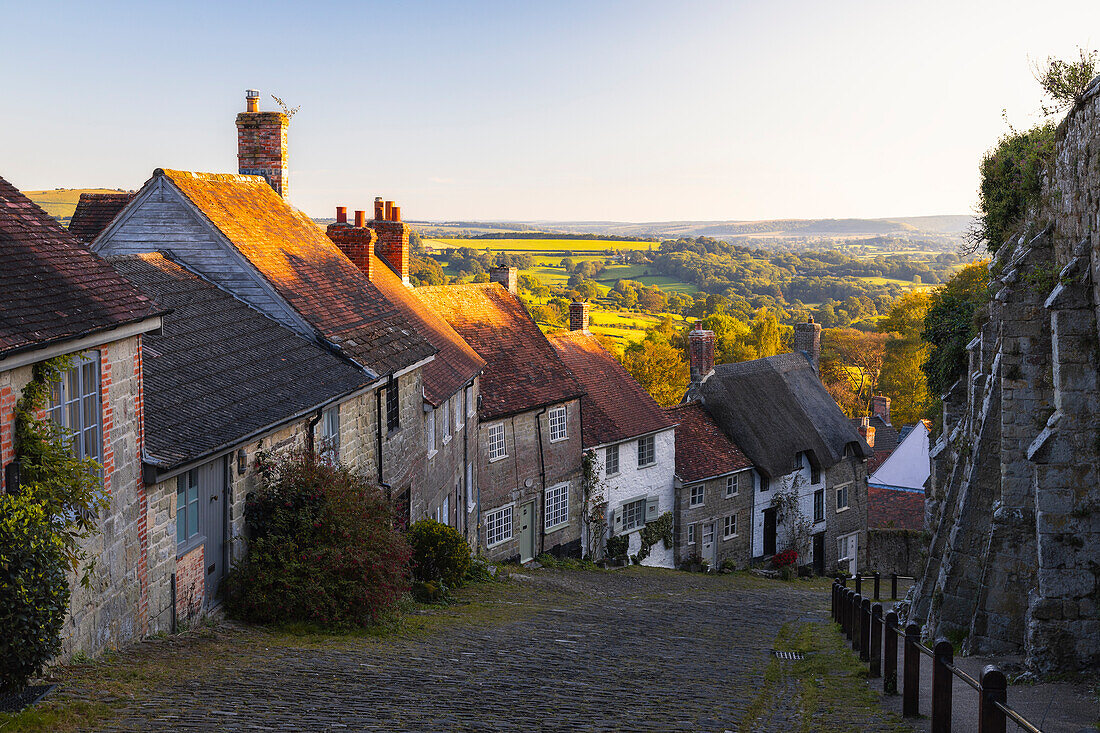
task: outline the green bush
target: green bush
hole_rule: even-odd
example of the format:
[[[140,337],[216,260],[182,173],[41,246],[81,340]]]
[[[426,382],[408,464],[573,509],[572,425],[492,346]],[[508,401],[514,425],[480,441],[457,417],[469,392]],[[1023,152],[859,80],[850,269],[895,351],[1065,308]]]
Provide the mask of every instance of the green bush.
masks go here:
[[[609,537],[606,543],[606,549],[607,557],[612,558],[619,558],[626,557],[628,553],[629,543],[629,535],[617,535],[619,536]]]
[[[70,590],[66,573],[68,565],[63,542],[52,529],[44,507],[26,496],[0,495],[0,630],[0,690],[21,688],[61,649],[60,633],[67,611]]]
[[[344,467],[329,465],[306,453],[296,453],[263,466],[260,485],[247,501],[245,517],[249,535],[248,554],[232,570],[225,583],[227,609],[232,616],[255,623],[306,622],[334,629],[368,625],[393,608],[408,589],[407,569],[411,552],[407,543],[394,527],[393,507],[374,484]]]
[[[423,582],[441,581],[446,587],[456,587],[461,585],[471,564],[471,554],[469,546],[461,534],[454,528],[431,519],[423,519],[411,524],[407,536],[412,549],[412,570],[414,579]]]
[[[1037,205],[1040,200],[1043,173],[1054,152],[1055,125],[1047,123],[1023,132],[1014,132],[1001,138],[996,148],[986,153],[980,164],[979,211],[975,228],[968,236],[975,245],[983,241],[990,252],[995,252],[1011,236],[1024,220],[1028,207]]]

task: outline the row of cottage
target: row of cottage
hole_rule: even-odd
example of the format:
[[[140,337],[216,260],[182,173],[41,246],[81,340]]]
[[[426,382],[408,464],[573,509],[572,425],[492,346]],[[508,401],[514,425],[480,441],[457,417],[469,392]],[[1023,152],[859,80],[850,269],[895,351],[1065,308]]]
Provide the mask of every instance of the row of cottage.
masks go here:
[[[90,552],[98,560],[90,587],[74,586],[65,649],[92,651],[163,630],[216,604],[217,585],[244,549],[244,505],[263,456],[294,448],[313,450],[371,476],[392,499],[405,522],[429,516],[459,529],[477,551],[493,559],[528,561],[543,553],[600,556],[609,536],[628,536],[630,553],[639,551],[641,527],[671,513],[676,541],[656,544],[645,563],[669,567],[689,559],[745,564],[784,549],[797,522],[778,494],[796,495],[816,571],[854,570],[867,528],[869,429],[849,422],[816,376],[820,325],[799,324],[795,352],[739,364],[714,365],[714,334],[697,327],[690,334],[691,384],[680,407],[661,409],[588,331],[588,303],[572,304],[569,331],[545,336],[516,297],[516,271],[502,268],[485,284],[411,288],[409,230],[397,205],[380,199],[350,220],[344,207],[325,231],[288,203],[286,115],[257,110],[257,93],[248,92],[247,110],[237,116],[239,175],[158,170],[136,194],[84,194],[67,231],[0,178],[0,457],[5,491],[19,490],[12,411],[37,362],[77,353],[80,359],[53,389],[48,415],[73,431],[75,452],[99,460],[111,503]]]

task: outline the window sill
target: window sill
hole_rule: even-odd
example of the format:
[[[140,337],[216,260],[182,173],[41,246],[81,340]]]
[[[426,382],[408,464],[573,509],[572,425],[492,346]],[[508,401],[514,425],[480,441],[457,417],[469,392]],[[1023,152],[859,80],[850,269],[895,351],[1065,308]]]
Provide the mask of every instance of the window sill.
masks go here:
[[[816,524],[821,524],[825,522],[825,518],[823,517],[820,519],[815,519],[813,523]]]
[[[731,494],[726,494],[725,497],[727,499],[735,498],[739,495],[737,493],[733,493]]]
[[[702,502],[694,504],[689,504],[689,509],[700,508],[704,506],[705,506],[705,502]]]
[[[504,544],[513,539],[513,537],[507,537],[495,543],[486,543],[486,549],[494,548]]]
[[[845,512],[849,510],[851,506],[846,506],[842,508],[838,508],[836,511],[837,514]]]
[[[439,451],[437,450],[431,450],[427,452],[427,457],[430,461],[435,456],[437,455]]]
[[[550,534],[567,528],[570,526],[570,522],[568,520],[558,524],[544,529],[544,534]]]
[[[499,456],[489,458],[489,463],[493,463],[498,462],[505,459],[509,457],[507,454]]]
[[[555,438],[557,439],[552,438],[548,441],[552,444],[554,444],[564,442],[569,440],[568,436],[563,436],[565,437]]]
[[[205,544],[206,536],[199,534],[181,544],[177,544],[176,555],[177,562],[182,558]]]
[[[453,436],[448,436],[443,439],[442,443],[444,446],[448,444],[449,444],[452,439]]]
[[[615,478],[621,475],[621,471],[617,471],[614,473],[609,473],[605,474],[605,478]]]
[[[733,535],[723,536],[724,541],[738,538],[740,534],[731,534]]]
[[[640,470],[644,469],[651,468],[657,465],[657,464],[656,460],[654,462],[642,465],[638,465],[638,469]]]

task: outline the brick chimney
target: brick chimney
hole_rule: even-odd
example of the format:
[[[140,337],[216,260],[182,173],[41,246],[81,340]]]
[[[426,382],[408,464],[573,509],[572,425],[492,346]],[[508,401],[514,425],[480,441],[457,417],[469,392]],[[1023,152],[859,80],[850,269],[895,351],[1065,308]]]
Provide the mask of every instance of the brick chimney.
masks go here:
[[[883,395],[873,395],[871,401],[872,415],[879,417],[888,425],[891,425],[891,399]]]
[[[702,321],[696,321],[694,328],[688,335],[688,340],[691,383],[699,382],[713,371],[715,359],[715,342],[716,338],[714,332],[702,329]]]
[[[491,269],[490,274],[490,281],[499,283],[511,293],[518,294],[518,269],[514,267],[502,266],[498,266]]]
[[[400,277],[405,284],[411,286],[409,277],[410,265],[409,229],[401,220],[400,207],[396,206],[393,201],[384,201],[379,196],[374,202],[374,219],[366,225],[377,233],[377,253]]]
[[[337,221],[327,227],[326,234],[340,249],[369,279],[372,275],[371,266],[371,257],[377,238],[375,231],[365,226],[365,211],[355,211],[355,226],[348,223],[346,207],[337,207],[336,214]]]
[[[289,120],[283,112],[259,112],[259,91],[251,89],[246,91],[246,111],[237,115],[236,122],[238,133],[238,170],[241,175],[261,175],[282,198],[287,199],[289,190],[287,129]]]
[[[858,429],[859,434],[864,438],[869,447],[874,448],[875,442],[875,435],[876,429],[869,424],[869,417],[865,416],[861,418],[861,423]]]
[[[570,331],[576,331],[589,332],[590,308],[590,304],[586,301],[574,301],[570,303],[569,311],[570,325]]]
[[[794,351],[805,353],[812,363],[815,370],[819,370],[820,350],[820,343],[821,325],[815,323],[811,315],[807,322],[794,325]]]

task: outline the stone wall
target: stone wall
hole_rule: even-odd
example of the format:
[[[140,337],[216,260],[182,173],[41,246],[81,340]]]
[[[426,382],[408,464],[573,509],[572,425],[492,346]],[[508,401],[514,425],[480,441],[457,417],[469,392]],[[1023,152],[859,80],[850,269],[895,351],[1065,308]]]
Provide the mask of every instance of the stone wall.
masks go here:
[[[727,476],[722,476],[703,482],[703,506],[691,507],[692,488],[700,483],[689,484],[676,488],[676,514],[677,552],[676,562],[680,563],[696,552],[712,562],[717,569],[728,558],[739,568],[748,567],[752,558],[752,514],[755,479],[751,468],[728,475],[734,482],[735,492],[731,497],[726,494]],[[708,557],[702,544],[703,524],[713,523],[715,535],[713,556]],[[724,534],[724,521],[727,516],[735,516],[736,534],[727,538]],[[694,539],[689,538],[689,525],[694,525]]]
[[[929,534],[922,530],[872,528],[867,531],[866,551],[863,559],[861,573],[867,574],[877,572],[884,576],[895,574],[919,579],[923,573],[928,554]]]
[[[944,429],[932,451],[933,473],[929,505],[933,536],[929,560],[912,613],[929,637],[945,634],[965,639],[964,652],[1025,652],[1029,665],[1039,673],[1066,672],[1100,663],[1100,478],[1100,401],[1097,269],[1100,265],[1100,78],[1058,128],[1055,158],[1045,180],[1042,202],[1018,235],[1001,246],[991,264],[989,317],[970,346],[971,361],[967,377],[944,397]]]

